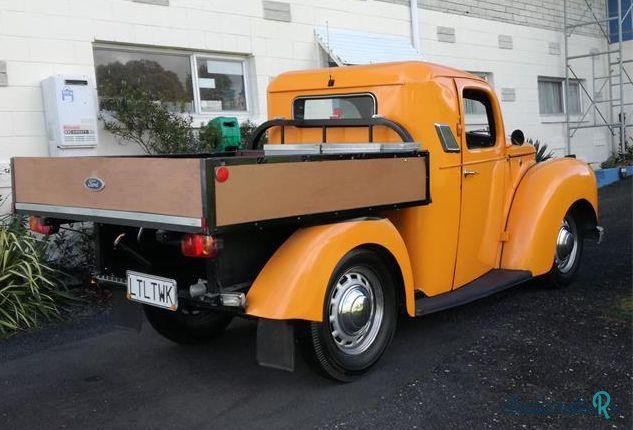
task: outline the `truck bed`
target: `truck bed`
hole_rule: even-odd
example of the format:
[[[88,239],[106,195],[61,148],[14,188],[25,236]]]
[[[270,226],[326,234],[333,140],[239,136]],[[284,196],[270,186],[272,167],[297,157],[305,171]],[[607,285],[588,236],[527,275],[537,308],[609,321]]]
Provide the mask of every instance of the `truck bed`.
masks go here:
[[[338,153],[309,155],[292,153],[277,155],[236,155],[160,157],[156,156],[126,157],[13,158],[13,175],[16,212],[72,221],[89,221],[138,227],[160,228],[184,232],[205,232],[216,233],[244,225],[262,225],[287,221],[306,221],[322,216],[333,218],[372,214],[377,211],[424,204],[430,201],[428,190],[428,152],[419,150],[393,151],[381,150],[368,153]],[[219,167],[228,172],[228,179],[219,182],[215,173]],[[86,180],[99,179],[100,190],[86,186]]]

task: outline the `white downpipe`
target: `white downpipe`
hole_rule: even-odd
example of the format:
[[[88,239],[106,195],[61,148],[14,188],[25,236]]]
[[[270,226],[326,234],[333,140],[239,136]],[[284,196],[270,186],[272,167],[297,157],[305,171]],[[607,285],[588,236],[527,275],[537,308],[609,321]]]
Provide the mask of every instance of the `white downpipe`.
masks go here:
[[[417,0],[410,0],[411,29],[412,44],[418,53],[420,53],[420,37],[419,20],[418,11]]]

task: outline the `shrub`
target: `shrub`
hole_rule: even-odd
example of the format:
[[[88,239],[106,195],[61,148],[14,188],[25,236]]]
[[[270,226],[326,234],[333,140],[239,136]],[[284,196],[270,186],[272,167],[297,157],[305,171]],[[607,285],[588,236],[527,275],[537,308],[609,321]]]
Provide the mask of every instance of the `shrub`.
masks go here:
[[[542,143],[538,140],[532,140],[531,138],[527,140],[528,145],[529,144],[535,147],[535,158],[537,163],[545,161],[549,159],[554,158],[554,154],[552,150],[548,150],[548,144]]]
[[[206,124],[201,127],[198,132],[199,146],[198,144],[199,152],[211,152],[216,149],[219,145],[221,141],[221,136],[220,131],[216,125],[212,124]]]
[[[150,95],[142,90],[127,86],[123,86],[119,97],[112,98],[108,105],[109,113],[101,116],[106,130],[123,140],[135,142],[148,154],[166,154],[198,152],[197,141],[193,135],[191,126],[192,118],[182,114],[170,112],[167,108],[159,102],[151,100]]]
[[[5,216],[0,223],[0,337],[5,337],[12,332],[17,330],[34,327],[43,319],[49,319],[59,315],[58,301],[71,298],[60,279],[61,274],[44,263],[44,256],[46,249],[46,242],[31,236],[24,226],[23,220],[10,216]]]
[[[153,99],[151,94],[139,88],[132,87],[123,83],[118,96],[108,98],[106,105],[108,111],[99,115],[104,123],[104,128],[122,141],[133,142],[137,144],[148,154],[208,153],[212,152],[218,147],[221,140],[220,131],[215,125],[209,124],[203,125],[196,133],[192,127],[193,120],[191,116],[170,111],[166,105]],[[257,126],[254,122],[248,120],[239,125],[243,143],[247,148],[253,133]],[[265,135],[259,143],[266,143]]]
[[[258,149],[256,148],[251,148],[251,143],[254,133],[258,126],[259,125],[250,120],[246,120],[240,125],[240,129],[242,144],[248,149]],[[267,143],[267,136],[268,135],[264,134],[258,143],[258,146],[263,147],[263,145]]]
[[[81,276],[83,278],[89,278],[95,273],[95,239],[92,223],[77,223],[71,227],[61,228],[57,234],[50,236],[45,257],[47,262],[51,267],[60,269],[67,273]]]
[[[619,150],[611,155],[608,159],[601,163],[601,168],[611,168],[625,166],[633,165],[633,146],[629,146],[623,151]]]

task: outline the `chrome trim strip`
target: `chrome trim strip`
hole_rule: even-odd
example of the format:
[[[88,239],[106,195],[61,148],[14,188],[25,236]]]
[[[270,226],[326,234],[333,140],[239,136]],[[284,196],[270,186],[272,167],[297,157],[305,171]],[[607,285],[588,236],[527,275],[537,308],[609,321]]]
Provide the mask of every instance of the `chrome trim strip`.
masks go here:
[[[63,215],[77,215],[93,217],[131,220],[142,222],[151,222],[163,224],[175,225],[193,227],[202,227],[202,222],[201,218],[196,218],[136,212],[76,207],[58,206],[41,204],[21,203],[15,203],[16,210],[51,213]]]
[[[263,147],[266,156],[281,155],[309,155],[332,154],[379,153],[408,152],[420,150],[420,145],[416,142],[391,143],[371,142],[360,142],[356,143],[332,143],[310,144],[265,144]]]
[[[439,138],[443,148],[444,152],[451,153],[459,153],[461,149],[449,125],[440,123],[435,123],[434,125]]]

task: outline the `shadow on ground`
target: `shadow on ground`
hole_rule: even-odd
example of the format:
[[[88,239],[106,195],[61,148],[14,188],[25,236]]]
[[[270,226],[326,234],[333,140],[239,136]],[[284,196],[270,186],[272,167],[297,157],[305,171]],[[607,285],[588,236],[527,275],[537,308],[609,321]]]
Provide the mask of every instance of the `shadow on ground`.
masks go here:
[[[207,347],[184,348],[169,344],[145,325],[140,333],[111,328],[108,314],[14,338],[0,344],[0,423],[2,428],[315,428],[532,428],[631,428],[631,336],[631,313],[618,311],[623,300],[631,297],[631,180],[601,190],[601,222],[607,229],[606,241],[600,246],[587,242],[581,271],[573,286],[552,290],[546,281],[534,281],[476,303],[419,319],[402,319],[392,347],[372,373],[353,384],[338,384],[314,375],[300,359],[295,374],[258,367],[254,361],[255,322],[235,321],[224,336]],[[514,414],[510,408],[517,403],[555,404],[587,401],[600,389],[610,392],[612,404],[609,424],[595,414]]]

